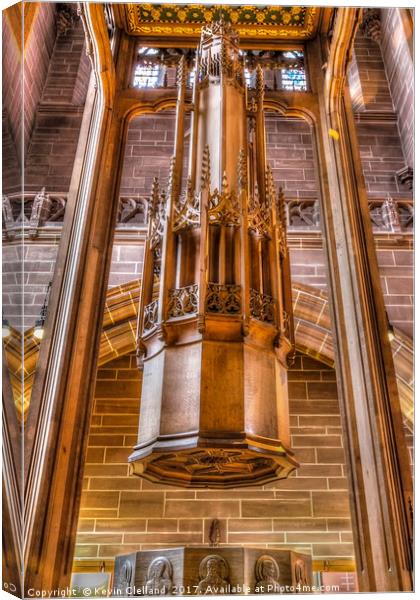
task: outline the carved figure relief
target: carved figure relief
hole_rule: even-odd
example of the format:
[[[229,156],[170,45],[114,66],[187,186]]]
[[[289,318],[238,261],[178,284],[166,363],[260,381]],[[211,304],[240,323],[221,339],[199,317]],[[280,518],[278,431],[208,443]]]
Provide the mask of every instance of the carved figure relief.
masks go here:
[[[256,561],[255,572],[257,582],[255,588],[255,593],[276,593],[280,592],[279,575],[279,568],[275,559],[269,555],[263,555]]]
[[[210,525],[209,532],[209,542],[210,546],[216,547],[219,544],[221,536],[220,527],[220,521],[217,519],[213,519]]]
[[[307,575],[306,564],[303,559],[298,558],[295,563],[294,567],[295,575],[295,585],[308,586],[309,584]]]
[[[150,564],[148,569],[146,586],[148,594],[159,595],[165,595],[169,594],[172,587],[173,568],[170,560],[162,556],[154,559]]]
[[[229,585],[228,576],[229,578],[229,567],[227,562],[221,555],[213,554],[205,557],[200,563],[199,572],[200,580],[198,585],[197,594],[206,594],[211,595],[228,593]]]
[[[115,586],[116,589],[123,593],[124,596],[130,596],[130,589],[133,584],[133,573],[134,571],[132,562],[127,558],[123,563],[116,577]]]

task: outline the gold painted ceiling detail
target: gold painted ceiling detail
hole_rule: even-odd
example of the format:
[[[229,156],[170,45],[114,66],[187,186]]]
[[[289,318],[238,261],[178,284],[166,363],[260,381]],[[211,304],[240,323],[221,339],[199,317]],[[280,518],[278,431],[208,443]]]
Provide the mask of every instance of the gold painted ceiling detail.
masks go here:
[[[240,37],[264,39],[276,38],[289,39],[309,39],[315,34],[319,18],[320,9],[316,7],[295,6],[211,5],[192,4],[188,5],[164,4],[135,4],[129,3],[124,5],[124,11],[126,30],[128,34],[151,36],[199,36],[203,25],[222,19],[235,25]]]

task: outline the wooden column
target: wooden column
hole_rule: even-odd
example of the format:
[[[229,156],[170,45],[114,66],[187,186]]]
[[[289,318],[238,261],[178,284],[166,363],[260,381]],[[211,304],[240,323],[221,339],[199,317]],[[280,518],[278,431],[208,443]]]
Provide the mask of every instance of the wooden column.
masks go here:
[[[94,68],[88,93],[70,189],[62,236],[48,311],[45,335],[42,343],[25,434],[25,516],[24,533],[25,555],[25,590],[54,590],[67,587],[70,580],[82,482],[84,457],[88,433],[95,381],[97,358],[117,204],[118,167],[122,151],[122,120],[115,112],[115,76],[102,5],[81,4],[81,14],[86,34],[86,47]],[[120,56],[118,66],[124,68],[124,63]]]
[[[354,540],[360,591],[406,591],[412,589],[410,505],[412,501],[411,479],[393,362],[388,334],[385,310],[352,110],[346,80],[346,71],[358,22],[359,9],[339,8],[336,15],[333,38],[330,46],[324,83],[319,75],[324,58],[311,64],[314,86],[318,85],[322,126],[317,133],[321,180],[326,247],[329,267],[331,302],[336,349],[336,360],[341,400],[341,412],[345,434]]]

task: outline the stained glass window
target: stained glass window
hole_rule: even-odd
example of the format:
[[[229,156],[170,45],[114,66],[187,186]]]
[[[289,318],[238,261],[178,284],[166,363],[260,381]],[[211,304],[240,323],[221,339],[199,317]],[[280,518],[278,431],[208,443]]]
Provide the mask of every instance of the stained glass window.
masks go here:
[[[281,88],[285,90],[298,91],[306,91],[307,87],[306,76],[304,68],[281,68]]]
[[[163,75],[164,77],[163,69],[157,64],[149,64],[145,64],[137,65],[135,70],[134,77],[134,86],[141,88],[154,88],[162,86]]]
[[[252,88],[255,87],[255,70],[251,70],[251,69],[246,68],[244,69],[245,81],[247,86]]]

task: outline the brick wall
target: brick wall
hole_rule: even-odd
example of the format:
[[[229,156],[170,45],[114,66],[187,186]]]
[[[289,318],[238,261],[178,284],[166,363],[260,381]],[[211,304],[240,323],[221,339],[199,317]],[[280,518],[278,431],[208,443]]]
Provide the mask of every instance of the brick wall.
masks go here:
[[[10,120],[11,135],[16,147],[20,152],[22,123],[21,119],[22,100],[24,92],[25,107],[24,116],[24,147],[26,151],[34,123],[35,115],[45,82],[56,35],[55,22],[55,3],[40,3],[25,47],[23,75],[23,90],[21,75],[21,49],[14,36],[6,15],[8,11],[4,11],[3,18],[3,106],[7,113]]]
[[[158,177],[161,184],[165,189],[169,172],[169,162],[173,153],[175,120],[175,114],[172,110],[154,115],[144,115],[134,118],[130,123],[124,159],[124,165],[120,190],[120,195],[129,195],[134,194],[142,197],[150,194],[153,178]]]
[[[396,121],[383,121],[374,119],[370,121],[360,121],[356,124],[366,189],[369,198],[379,197],[384,199],[388,194],[395,198],[411,198],[412,194],[407,188],[399,184],[395,175],[397,171],[406,165],[403,153],[398,128]]]
[[[59,242],[59,237],[54,241],[50,239],[43,242],[26,240],[24,250],[19,242],[3,246],[3,287],[2,291],[3,313],[13,327],[24,331],[34,326],[40,315],[48,284],[53,278]],[[141,277],[143,265],[143,242],[139,241],[136,245],[117,241],[113,249],[109,278],[109,287],[120,285]],[[22,281],[25,287],[22,293]],[[22,255],[25,261],[22,264]]]
[[[5,316],[13,327],[24,331],[33,326],[39,317],[47,289],[48,283],[52,280],[58,246],[53,244],[25,244],[25,247],[18,243],[13,245],[4,245],[3,250],[3,288],[2,292],[3,310]],[[22,283],[25,285],[22,290]]]
[[[86,94],[88,79],[90,72],[89,61],[84,51],[85,39],[84,32],[81,20],[77,19],[74,27],[70,29],[64,34],[57,37],[49,66],[48,73],[42,95],[42,100],[45,103],[58,104],[70,104],[83,105]]]
[[[406,22],[409,17],[405,14],[408,9],[400,8],[387,8],[381,10],[382,33],[381,48],[394,106],[398,116],[398,124],[406,163],[413,168],[414,154],[413,138],[414,134],[414,69],[411,45],[412,45],[412,33]]]
[[[15,143],[13,139],[8,115],[6,110],[2,110],[2,186],[3,194],[8,194],[18,192],[21,188],[21,168],[19,162]]]
[[[54,9],[53,4],[41,4],[26,46],[25,57],[25,135],[30,136],[25,163],[25,190],[32,192],[40,191],[44,186],[49,193],[68,193],[79,135],[90,72],[90,63],[84,52],[85,39],[81,21],[77,20],[75,27],[55,40]],[[53,278],[61,231],[45,236],[43,240],[25,241],[24,256],[19,258],[16,253],[22,253],[16,241],[4,248],[3,259],[4,263],[3,292],[4,311],[11,324],[19,329],[26,330],[34,325],[40,314],[48,284]],[[3,181],[7,186],[9,193],[20,189],[17,161],[13,159],[13,147],[8,115],[3,114],[5,125],[3,148],[7,153],[3,158],[3,164],[6,168]],[[7,50],[13,54],[14,40],[7,38]],[[25,284],[24,295],[18,286]],[[8,102],[12,102],[13,98],[6,97]],[[19,262],[23,258],[23,267]]]
[[[84,101],[86,94],[90,69],[84,50],[84,34],[81,22],[79,19],[75,26],[64,35],[57,37],[49,66],[48,73],[36,116],[35,123],[28,150],[25,172],[25,188],[36,192],[45,186],[48,192],[68,192],[82,119]]]
[[[13,10],[12,7],[3,11],[2,18],[2,88],[3,118],[7,118],[9,125],[10,137],[15,147],[15,151],[20,153],[20,149],[22,132],[22,86],[21,65],[20,46],[13,33],[10,22],[7,15],[9,10]]]
[[[350,67],[349,78],[350,92],[356,109],[362,111],[393,111],[393,106],[383,62],[380,46],[372,40],[367,38],[358,30],[355,39],[352,62]]]
[[[284,118],[280,114],[267,112],[266,117],[267,153],[276,186],[282,185],[286,199],[303,198],[317,198],[318,194],[311,131],[310,126],[301,119]]]
[[[48,71],[56,37],[56,27],[55,23],[56,11],[54,3],[39,3],[38,9],[25,50],[24,81],[24,100],[25,104],[24,129],[24,148],[27,149],[28,145],[34,125],[37,108],[42,95]]]
[[[311,552],[315,558],[353,557],[353,552],[339,411],[334,371],[305,356],[298,356],[295,364],[289,372],[290,420],[293,448],[301,465],[296,475],[286,480],[272,483],[262,487],[252,487],[227,491],[211,490],[189,490],[154,484],[128,474],[127,458],[136,441],[140,392],[140,382],[134,356],[125,356],[103,366],[98,372],[94,409],[91,422],[77,540],[76,559],[111,559],[118,554],[140,549],[207,543],[208,526],[213,517],[221,520],[223,543],[231,545],[260,545],[264,547],[289,547]]]
[[[29,146],[25,170],[25,189],[36,192],[45,187],[48,192],[67,193],[69,187],[82,119],[83,107],[68,106],[64,111],[61,107],[51,107],[41,106],[37,112],[35,126]]]
[[[377,254],[385,303],[389,319],[392,324],[413,339],[414,315],[413,316],[414,308],[414,253],[412,248],[395,248],[390,247],[377,250]]]
[[[143,252],[144,246],[142,241],[135,244],[123,244],[115,240],[112,253],[111,263],[108,286],[111,287],[129,282],[135,279],[140,279],[142,274],[143,266]]]

